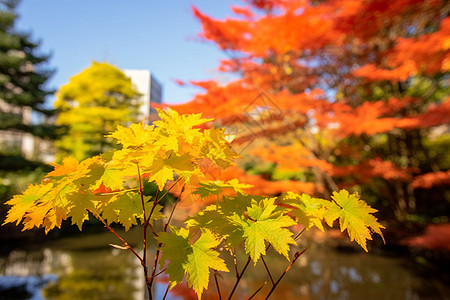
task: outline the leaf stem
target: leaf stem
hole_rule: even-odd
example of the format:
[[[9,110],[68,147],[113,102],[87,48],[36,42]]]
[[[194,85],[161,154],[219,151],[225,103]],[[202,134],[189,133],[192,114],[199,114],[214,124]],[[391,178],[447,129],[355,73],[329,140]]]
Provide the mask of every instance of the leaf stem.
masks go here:
[[[293,239],[295,240],[293,241],[297,241],[300,237],[300,236],[305,232],[306,228],[305,226]]]
[[[266,297],[265,300],[267,300],[273,292],[278,285],[281,280],[284,276],[289,270],[296,261],[305,251],[309,249],[310,246],[309,246],[302,251],[300,252],[296,252],[292,261],[286,269],[280,276],[277,281],[272,287],[270,291]]]
[[[140,255],[135,252],[133,248],[117,233],[114,229],[109,226],[106,222],[97,212],[91,211],[97,219],[101,221],[105,227],[119,239],[120,239],[127,249],[131,251],[139,260],[141,263],[142,265],[142,261],[143,261]]]
[[[272,283],[272,285],[274,285],[274,281],[272,276],[267,265],[263,256],[261,256],[263,263],[268,274]]]

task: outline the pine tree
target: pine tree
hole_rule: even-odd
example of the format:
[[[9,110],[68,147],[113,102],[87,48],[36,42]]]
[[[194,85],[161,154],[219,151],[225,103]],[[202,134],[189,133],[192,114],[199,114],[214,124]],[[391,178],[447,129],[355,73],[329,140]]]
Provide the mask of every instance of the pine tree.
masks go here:
[[[40,157],[35,148],[38,141],[53,139],[55,135],[55,126],[45,124],[36,124],[35,119],[50,117],[54,111],[45,108],[46,96],[54,92],[45,87],[46,82],[52,74],[54,70],[48,69],[45,65],[49,59],[48,55],[38,53],[39,42],[34,42],[29,34],[18,32],[15,27],[16,15],[15,11],[19,0],[0,0],[0,7],[0,170],[5,171],[35,168],[37,164],[30,163],[30,160],[38,161]]]

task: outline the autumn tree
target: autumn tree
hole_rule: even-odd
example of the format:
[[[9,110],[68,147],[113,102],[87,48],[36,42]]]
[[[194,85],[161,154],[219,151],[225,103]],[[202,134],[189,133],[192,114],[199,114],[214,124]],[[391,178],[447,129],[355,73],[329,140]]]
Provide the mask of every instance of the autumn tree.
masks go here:
[[[67,133],[56,143],[59,150],[59,156],[72,155],[78,159],[82,159],[109,150],[114,146],[111,141],[104,138],[107,133],[115,129],[117,125],[132,121],[136,121],[140,104],[137,99],[138,92],[134,89],[130,78],[117,68],[107,63],[92,62],[91,66],[70,79],[69,83],[59,89],[55,103],[55,107],[59,112],[56,124],[68,127]]]
[[[219,280],[231,270],[234,286],[229,290],[222,289],[231,300],[245,272],[262,260],[270,283],[264,291],[266,281],[256,292],[247,290],[246,294],[266,293],[265,300],[271,296],[285,274],[309,247],[299,250],[295,245],[305,230],[315,227],[323,231],[325,222],[329,227],[336,224],[367,252],[367,241],[373,238],[373,232],[383,237],[382,231],[385,227],[373,215],[376,211],[359,198],[357,193],[350,194],[347,190],[335,191],[330,199],[313,198],[306,194],[299,194],[289,191],[278,197],[267,197],[246,193],[250,185],[241,183],[235,178],[226,182],[218,180],[207,180],[208,163],[220,169],[230,167],[239,155],[231,149],[223,128],[211,128],[210,119],[201,118],[201,114],[181,115],[170,109],[158,111],[159,120],[150,125],[144,123],[132,124],[127,128],[120,126],[109,135],[121,145],[120,149],[79,161],[70,156],[63,159],[61,164],[53,163],[54,170],[48,173],[39,185],[30,184],[22,194],[15,196],[6,203],[11,206],[4,223],[23,224],[23,230],[42,227],[47,232],[61,225],[68,218],[82,230],[83,223],[93,216],[99,220],[121,241],[122,245],[109,244],[117,249],[127,250],[135,256],[142,268],[149,300],[153,299],[153,285],[161,274],[166,274],[169,281],[163,299],[175,285],[186,282],[200,300],[205,290],[211,290],[211,279],[214,278],[218,298],[222,299]],[[165,193],[164,187],[169,191],[177,184],[183,184],[182,190],[194,189],[191,196],[197,196],[205,204],[208,198],[214,198],[213,204],[196,213],[183,217],[184,221],[171,222],[181,206],[186,205],[185,199],[178,197],[167,216],[160,203]],[[111,223],[118,223],[127,230],[134,225],[140,225],[142,229],[142,252],[132,246],[112,227]],[[270,248],[286,259],[286,270],[276,279],[264,259]],[[157,186],[157,193],[149,197],[144,195],[143,182],[151,182]],[[151,239],[157,244],[153,258],[149,260],[147,248]],[[57,286],[48,292],[60,294]],[[246,262],[244,266],[238,265],[241,256]]]
[[[405,220],[412,213],[443,217],[449,209],[448,170],[450,165],[446,153],[449,145],[450,101],[448,97],[448,87],[450,19],[445,1],[388,0],[350,1],[314,1],[248,0],[245,6],[232,6],[235,17],[219,20],[206,15],[194,7],[193,12],[202,24],[201,38],[214,42],[230,56],[219,63],[219,71],[240,73],[242,78],[222,86],[214,81],[191,82],[205,90],[188,103],[172,107],[182,112],[202,111],[208,116],[219,118],[217,123],[238,135],[233,146],[248,155],[243,167],[260,176],[234,170],[229,173],[241,172],[243,181],[256,183],[268,193],[278,194],[287,186],[295,186],[300,190],[328,195],[339,186],[361,191],[399,220]],[[225,171],[216,176],[228,176]]]

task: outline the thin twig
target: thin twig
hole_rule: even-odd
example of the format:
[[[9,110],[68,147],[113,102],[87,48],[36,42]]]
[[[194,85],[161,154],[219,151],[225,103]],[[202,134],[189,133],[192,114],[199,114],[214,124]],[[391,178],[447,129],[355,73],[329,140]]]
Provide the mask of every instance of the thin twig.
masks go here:
[[[159,192],[159,188],[156,193],[155,200],[153,202],[152,208],[147,218],[144,214],[144,226],[147,226],[149,223],[151,219],[151,217],[153,213],[155,208],[159,201],[158,198]]]
[[[164,269],[154,275],[154,277],[156,277],[164,273],[167,269],[168,268],[164,268]]]
[[[300,252],[296,252],[292,261],[283,273],[282,273],[277,281],[272,287],[270,291],[266,297],[265,300],[267,300],[273,292],[278,285],[281,280],[284,276],[289,270],[296,261],[305,251],[309,249],[310,246],[309,246]]]
[[[127,249],[131,251],[139,260],[141,263],[142,265],[143,260],[140,255],[136,253],[132,247],[118,234],[114,229],[109,226],[106,222],[98,213],[91,211],[97,219],[101,221],[105,227],[119,239],[120,239]]]
[[[181,177],[179,178],[174,182],[170,188],[166,190],[164,194],[160,197],[160,199],[164,198],[171,189],[183,178]],[[159,203],[159,200],[158,201]]]
[[[160,248],[162,245],[162,243],[160,242],[157,247],[154,262],[152,272],[149,283],[150,287],[152,286],[154,278],[156,277],[155,275],[158,262],[160,250]]]
[[[149,223],[148,226],[152,232],[152,234],[156,237],[160,236],[154,231],[153,226],[152,227]]]
[[[169,224],[172,218],[177,205],[179,202],[178,200],[173,206],[171,212],[167,221],[165,225],[164,226],[164,232],[166,232]]]
[[[267,283],[267,281],[265,281],[262,286],[257,289],[249,298],[248,300],[250,300],[264,287]]]
[[[239,273],[238,269],[237,262],[236,254],[234,248],[230,249],[231,254],[232,252],[234,267],[235,267],[235,271],[236,277],[239,277]]]
[[[154,200],[152,208],[149,215],[147,219],[145,219],[145,215],[144,214],[145,225],[146,225],[150,222],[152,214],[153,214],[154,210],[155,209],[157,204],[161,201],[162,197],[163,199],[167,193],[178,183],[181,178],[180,178],[167,190],[166,191],[161,197],[158,197],[159,195],[160,190],[158,189],[156,193],[155,200]]]
[[[149,295],[149,300],[153,299],[150,282],[149,283],[148,273],[148,269],[146,261],[147,255],[147,232],[148,222],[146,219],[146,215],[145,202],[143,192],[142,178],[140,172],[139,164],[135,164],[137,165],[138,176],[139,182],[139,191],[143,213],[144,222],[143,223],[143,258],[141,263],[144,271],[144,275]],[[150,216],[147,218],[150,219]]]
[[[154,278],[158,275],[155,275],[158,262],[160,253],[160,249],[163,243],[159,242],[157,247],[154,262],[149,284],[151,288]],[[165,232],[170,221],[171,217],[170,217],[166,223],[164,229]],[[154,202],[154,207],[156,206],[155,203],[159,202],[158,198],[156,198]],[[183,192],[184,190],[184,185],[182,190]],[[160,199],[165,196],[163,195]],[[171,186],[173,187],[175,184]],[[178,200],[177,203],[179,202]],[[178,180],[177,181],[178,183]],[[181,194],[180,195],[181,197]],[[153,212],[153,209],[152,210]],[[149,217],[150,219],[150,216]]]
[[[167,287],[164,295],[162,300],[165,300],[167,296],[169,289],[170,285],[170,281]]]
[[[240,273],[240,275],[238,276],[234,286],[228,298],[228,300],[230,300],[232,297],[243,275],[251,260],[251,257],[249,256],[248,260],[243,269]]]
[[[214,276],[215,282],[217,289],[219,297],[219,300],[222,300],[221,294],[217,278],[217,274],[215,271]]]
[[[305,232],[306,228],[305,226],[294,238],[295,241],[297,241],[304,232]]]
[[[274,281],[267,265],[263,256],[261,256],[263,263],[268,274],[272,283],[273,286],[274,282]]]

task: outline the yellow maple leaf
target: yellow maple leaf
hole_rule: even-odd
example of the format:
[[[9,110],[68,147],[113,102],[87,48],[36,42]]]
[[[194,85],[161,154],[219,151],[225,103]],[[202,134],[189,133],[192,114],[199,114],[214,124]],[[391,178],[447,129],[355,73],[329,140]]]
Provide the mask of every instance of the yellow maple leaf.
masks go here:
[[[152,135],[154,127],[155,126],[149,125],[142,123],[136,123],[138,124],[132,123],[128,128],[119,125],[115,131],[105,137],[111,137],[117,139],[117,143],[122,144],[124,148],[133,147],[141,147],[146,143],[152,141]]]
[[[54,168],[54,170],[50,172],[45,176],[47,177],[54,177],[66,175],[72,173],[76,171],[78,167],[78,162],[74,157],[70,156],[65,158],[64,158],[61,165],[60,165],[56,163],[50,163]]]
[[[333,192],[332,198],[333,200],[327,208],[324,217],[328,225],[332,226],[333,221],[339,218],[341,232],[346,229],[351,240],[354,240],[367,252],[366,240],[372,240],[372,232],[379,234],[384,239],[381,230],[385,228],[378,222],[376,217],[371,214],[377,212],[377,210],[371,207],[365,202],[359,199],[359,195],[356,193],[350,195],[348,191],[342,189],[339,193]]]
[[[8,212],[7,216],[3,224],[9,223],[13,223],[15,222],[17,226],[28,213],[39,203],[40,199],[52,189],[54,185],[50,184],[32,185],[31,183],[23,193],[19,195],[15,195],[12,199],[5,203],[12,206]]]

